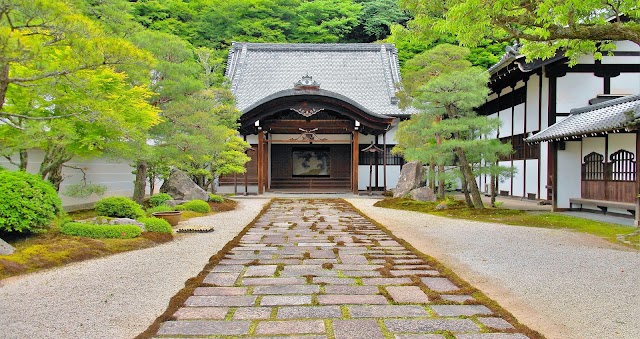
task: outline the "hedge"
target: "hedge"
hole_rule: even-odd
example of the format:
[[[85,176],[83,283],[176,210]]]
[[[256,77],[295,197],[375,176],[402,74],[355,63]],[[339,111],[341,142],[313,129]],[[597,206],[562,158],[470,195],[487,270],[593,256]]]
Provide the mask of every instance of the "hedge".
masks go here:
[[[61,233],[68,235],[92,238],[118,238],[125,239],[138,237],[142,232],[140,227],[133,225],[100,225],[76,222],[68,222],[61,226],[60,229]]]
[[[137,220],[145,225],[145,230],[148,232],[169,233],[169,234],[173,233],[172,227],[166,220],[158,218],[152,217],[142,217]]]
[[[34,233],[43,232],[47,230],[55,218],[62,212],[61,201],[55,189],[50,183],[43,180],[39,176],[20,171],[12,171],[2,170],[0,173],[0,232],[7,232]]]
[[[209,205],[206,201],[200,200],[192,200],[183,204],[176,206],[176,210],[187,210],[196,212],[201,213],[207,213],[211,212],[211,209]]]
[[[166,201],[170,200],[174,200],[173,199],[170,194],[164,193],[159,193],[152,196],[151,196],[149,200],[149,204],[153,207],[155,207],[163,205]]]
[[[144,211],[141,206],[129,198],[123,197],[108,197],[100,200],[95,204],[95,210],[97,215],[102,216],[121,218],[128,218],[135,219],[144,216]]]

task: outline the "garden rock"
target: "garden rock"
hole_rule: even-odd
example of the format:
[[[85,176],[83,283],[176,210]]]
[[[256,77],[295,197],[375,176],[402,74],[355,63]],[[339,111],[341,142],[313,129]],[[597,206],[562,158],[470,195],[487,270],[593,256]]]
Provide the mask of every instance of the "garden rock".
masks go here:
[[[402,197],[410,193],[414,189],[420,187],[423,180],[424,175],[424,171],[423,166],[420,162],[413,161],[408,163],[403,166],[398,181],[398,183],[394,192],[394,197]]]
[[[431,188],[427,187],[422,187],[411,190],[410,195],[413,200],[422,201],[429,201],[431,202],[436,201],[436,196]]]
[[[448,205],[446,203],[442,202],[443,203],[439,203],[435,208],[437,210],[444,210],[448,208]]]
[[[176,200],[195,200],[195,199],[207,201],[208,199],[208,193],[196,184],[183,172],[179,170],[174,170],[166,181],[165,180],[160,189],[160,192],[167,193],[172,196]]]
[[[142,231],[146,231],[145,230],[144,224],[136,220],[128,218],[119,218],[98,217],[83,220],[83,222],[95,224],[121,225],[131,225],[138,226]]]
[[[187,202],[188,201],[182,200],[167,200],[169,201],[165,201],[164,204],[170,207],[175,207],[175,206],[183,204]]]
[[[15,252],[15,248],[9,244],[4,241],[4,240],[0,238],[0,255],[9,255],[14,253]]]

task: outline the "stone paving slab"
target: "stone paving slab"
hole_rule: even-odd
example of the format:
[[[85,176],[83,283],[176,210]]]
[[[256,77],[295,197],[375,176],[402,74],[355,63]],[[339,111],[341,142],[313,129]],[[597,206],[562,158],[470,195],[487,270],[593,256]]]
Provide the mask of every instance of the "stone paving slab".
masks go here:
[[[463,303],[476,300],[467,295],[459,295],[460,288],[415,253],[406,248],[355,211],[350,205],[338,200],[276,200],[242,237],[239,245],[225,253],[224,258],[206,274],[203,282],[174,314],[172,320],[163,322],[157,334],[158,338],[213,336],[219,338],[261,338],[392,339],[444,338],[442,332],[452,334],[457,338],[475,338],[518,339],[527,337],[514,332],[514,325],[496,316],[484,305],[468,305]]]

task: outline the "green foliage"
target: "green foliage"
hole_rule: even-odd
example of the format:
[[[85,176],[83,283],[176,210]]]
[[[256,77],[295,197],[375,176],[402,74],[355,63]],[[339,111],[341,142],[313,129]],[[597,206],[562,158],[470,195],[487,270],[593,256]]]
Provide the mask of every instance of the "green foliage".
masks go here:
[[[152,216],[153,213],[158,212],[163,212],[174,211],[174,208],[171,207],[166,205],[158,205],[160,206],[153,207],[146,210],[146,215],[148,216]]]
[[[152,195],[149,200],[149,204],[154,207],[157,207],[163,205],[166,201],[173,200],[173,199],[170,194],[164,193],[159,193]]]
[[[62,212],[61,201],[53,187],[39,177],[35,175],[19,171],[12,171],[2,170],[0,173],[0,232],[8,232],[33,233],[42,232],[49,228],[54,219]]]
[[[60,228],[61,233],[68,235],[100,239],[98,238],[116,238],[123,239],[134,238],[140,236],[142,232],[140,227],[133,225],[99,225],[76,222],[69,222],[62,225]]]
[[[139,222],[142,222],[145,226],[145,230],[148,232],[169,233],[170,235],[173,231],[171,225],[167,221],[163,219],[152,217],[143,217],[138,219]]]
[[[79,198],[86,198],[94,194],[101,196],[106,192],[107,186],[103,185],[84,183],[79,184],[67,185],[65,190],[62,194],[70,197]]]
[[[640,8],[637,1],[595,1],[573,0],[536,0],[525,2],[506,0],[447,0],[443,1],[403,0],[402,5],[412,13],[415,19],[408,24],[414,29],[436,35],[449,34],[464,45],[475,47],[487,40],[498,41],[518,41],[524,44],[523,52],[529,60],[536,58],[548,59],[561,50],[575,63],[578,57],[586,53],[598,58],[615,48],[613,41],[620,40],[630,40],[640,45]],[[629,20],[621,20],[623,15]]]
[[[206,201],[200,200],[192,200],[183,204],[176,206],[176,210],[185,210],[192,211],[200,213],[207,213],[211,212],[211,209],[209,205]],[[178,209],[178,206],[180,206],[180,209]]]
[[[109,197],[99,200],[95,205],[96,215],[101,216],[136,219],[144,215],[143,209],[131,199],[124,197]]]
[[[224,198],[221,196],[214,194],[209,194],[209,201],[211,202],[220,203],[224,202]]]
[[[187,210],[186,206],[183,205],[185,204],[180,204],[182,205],[176,205],[173,209],[173,210],[178,211],[185,211]]]

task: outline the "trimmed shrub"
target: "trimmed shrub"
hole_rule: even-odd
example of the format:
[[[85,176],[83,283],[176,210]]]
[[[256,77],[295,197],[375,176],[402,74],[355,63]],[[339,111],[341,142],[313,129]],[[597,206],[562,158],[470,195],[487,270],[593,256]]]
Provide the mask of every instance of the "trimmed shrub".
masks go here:
[[[211,209],[209,205],[206,201],[200,200],[192,200],[182,204],[184,210],[194,211],[195,212],[202,213],[206,213],[211,212]]]
[[[104,216],[120,218],[127,218],[136,219],[144,215],[144,211],[137,203],[130,199],[125,197],[108,197],[96,202],[95,207],[96,214],[99,216]]]
[[[170,200],[174,200],[173,199],[169,194],[165,193],[159,193],[150,197],[149,202],[149,204],[153,207],[155,207],[163,205],[166,201]]]
[[[158,218],[152,217],[142,217],[137,220],[141,222],[145,225],[145,230],[148,232],[171,233],[173,232],[170,224],[166,220]]]
[[[155,212],[165,212],[172,211],[175,209],[171,207],[166,205],[158,205],[160,206],[153,207],[146,210],[146,215],[149,216],[153,216],[151,215]]]
[[[54,187],[49,183],[41,179],[39,176],[20,171],[12,171],[2,170],[0,173],[0,232],[4,232],[37,233],[46,231],[50,226],[53,221],[62,212],[61,201]]]
[[[92,238],[118,238],[125,239],[138,237],[142,232],[141,228],[134,225],[100,225],[76,222],[69,222],[59,227],[62,234]]]
[[[183,204],[179,205],[174,206],[173,210],[178,211],[186,211],[187,209],[185,205]]]
[[[214,194],[209,194],[209,201],[212,202],[216,203],[220,203],[224,202],[224,198],[218,195]]]

